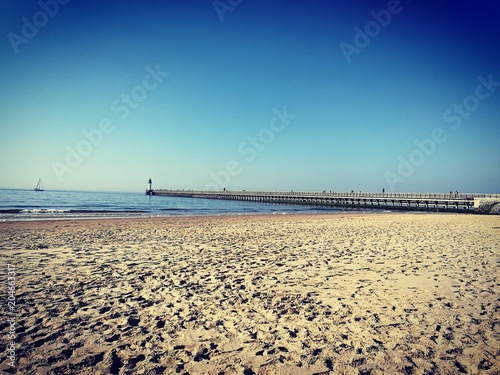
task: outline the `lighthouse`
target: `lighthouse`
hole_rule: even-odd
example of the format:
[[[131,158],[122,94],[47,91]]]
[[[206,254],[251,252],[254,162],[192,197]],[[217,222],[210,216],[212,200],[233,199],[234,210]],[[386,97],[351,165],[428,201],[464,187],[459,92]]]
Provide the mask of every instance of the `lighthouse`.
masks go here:
[[[154,195],[154,193],[152,189],[152,179],[150,178],[148,182],[149,185],[149,189],[146,190],[146,195]]]

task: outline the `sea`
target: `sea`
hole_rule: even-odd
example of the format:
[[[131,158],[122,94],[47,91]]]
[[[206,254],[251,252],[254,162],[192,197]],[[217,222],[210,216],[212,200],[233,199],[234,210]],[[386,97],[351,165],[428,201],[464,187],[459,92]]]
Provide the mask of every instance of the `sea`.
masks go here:
[[[300,205],[208,199],[157,196],[148,196],[141,192],[102,192],[80,191],[63,191],[51,190],[39,191],[15,189],[0,189],[0,221],[25,221],[55,219],[125,218],[134,217],[161,217],[184,216],[223,215],[277,214],[361,212],[361,210],[352,209],[348,210],[342,208]]]

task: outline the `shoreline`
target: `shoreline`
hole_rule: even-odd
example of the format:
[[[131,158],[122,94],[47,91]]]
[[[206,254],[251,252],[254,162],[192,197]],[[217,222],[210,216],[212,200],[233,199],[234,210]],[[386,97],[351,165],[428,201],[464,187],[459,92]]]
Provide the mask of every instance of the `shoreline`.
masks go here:
[[[345,215],[391,214],[390,213],[398,214],[404,212],[372,212],[341,211],[337,212],[313,212],[309,213],[301,212],[284,212],[262,213],[258,212],[238,213],[208,214],[196,214],[172,215],[136,216],[93,216],[71,217],[51,218],[53,217],[16,219],[8,220],[0,220],[0,226],[5,223],[28,222],[51,222],[78,221],[101,220],[105,221],[114,220],[164,220],[190,218],[213,218],[252,217],[263,217],[286,216],[315,216],[326,215],[330,216]]]
[[[28,374],[73,373],[124,373],[257,374],[333,374],[434,373],[453,374],[459,372],[494,374],[500,367],[500,316],[498,312],[500,245],[500,217],[488,215],[389,213],[299,214],[287,215],[249,215],[1,222],[0,258],[16,268],[16,371]],[[12,374],[4,352],[0,358],[0,369]],[[3,319],[2,334],[10,328]]]
[[[131,220],[164,220],[188,218],[221,218],[244,217],[264,217],[287,216],[303,216],[307,217],[322,216],[326,216],[333,217],[341,215],[391,215],[389,214],[400,215],[410,214],[419,215],[437,215],[441,214],[467,216],[498,216],[498,215],[475,212],[457,212],[456,210],[442,211],[402,210],[397,209],[393,210],[379,209],[368,210],[358,209],[360,210],[342,211],[312,212],[296,211],[298,212],[245,212],[225,213],[215,214],[211,213],[207,214],[183,214],[175,215],[125,216],[99,216],[49,217],[35,218],[37,217],[24,218],[0,219],[0,226],[7,223],[53,222],[103,220],[101,221],[118,220],[122,221]]]
[[[217,215],[191,215],[143,217],[112,217],[106,218],[98,217],[55,219],[20,220],[4,221],[0,221],[0,231],[3,227],[14,229],[18,228],[29,229],[40,227],[48,227],[52,226],[59,228],[61,224],[67,223],[85,227],[89,226],[93,229],[102,225],[119,225],[124,226],[131,225],[164,224],[170,224],[175,225],[183,222],[187,222],[193,224],[211,221],[225,223],[242,221],[243,225],[246,221],[251,221],[272,219],[281,220],[287,220],[287,218],[302,219],[340,219],[346,217],[356,217],[386,215],[400,215],[403,213],[381,212],[376,213],[368,212],[316,213],[300,213],[255,213],[227,215],[223,214]],[[423,214],[433,214],[431,213],[420,213]]]

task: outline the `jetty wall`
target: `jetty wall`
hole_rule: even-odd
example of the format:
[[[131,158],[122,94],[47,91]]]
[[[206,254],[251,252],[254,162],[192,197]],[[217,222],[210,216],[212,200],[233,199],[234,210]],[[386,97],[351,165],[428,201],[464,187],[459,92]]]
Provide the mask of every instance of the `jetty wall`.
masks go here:
[[[364,208],[400,210],[469,212],[484,213],[500,213],[500,194],[465,194],[451,193],[447,194],[437,193],[374,193],[352,192],[348,193],[338,192],[258,192],[236,191],[211,191],[177,190],[156,189],[146,191],[146,194],[151,195],[181,197],[211,199],[218,199],[270,203],[315,205],[322,206],[334,206],[350,208]]]

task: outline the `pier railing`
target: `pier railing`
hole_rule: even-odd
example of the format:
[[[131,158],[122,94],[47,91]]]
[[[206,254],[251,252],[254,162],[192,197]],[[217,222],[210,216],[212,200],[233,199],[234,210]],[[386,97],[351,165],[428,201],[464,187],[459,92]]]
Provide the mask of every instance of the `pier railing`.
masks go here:
[[[271,192],[255,191],[232,191],[228,190],[222,191],[211,191],[181,190],[157,189],[153,191],[157,195],[172,195],[176,194],[197,195],[238,195],[261,196],[285,196],[308,197],[321,197],[344,198],[367,198],[406,199],[427,199],[450,200],[472,200],[480,198],[496,198],[500,199],[500,194],[457,193],[456,192],[448,193],[395,193],[353,192],[335,192],[331,191],[315,192],[285,191],[275,191]]]
[[[368,209],[411,210],[422,211],[435,211],[473,212],[490,213],[492,207],[500,201],[500,194],[485,194],[452,192],[448,193],[400,193],[382,192],[378,193],[368,192],[336,192],[332,191],[314,192],[303,192],[289,191],[285,192],[229,191],[164,190],[147,190],[145,194],[152,195],[198,198],[249,201],[253,202],[331,206]]]

